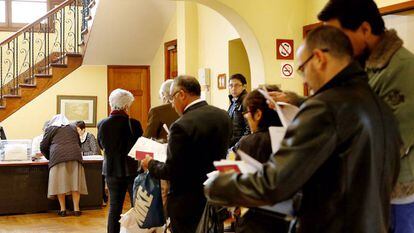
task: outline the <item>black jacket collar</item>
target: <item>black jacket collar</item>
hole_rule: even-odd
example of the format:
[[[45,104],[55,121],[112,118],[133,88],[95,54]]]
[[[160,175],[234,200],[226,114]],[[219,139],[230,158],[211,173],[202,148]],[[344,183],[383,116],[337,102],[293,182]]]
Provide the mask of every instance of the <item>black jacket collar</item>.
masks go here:
[[[359,79],[368,80],[367,76],[365,72],[360,65],[360,64],[354,61],[355,62],[352,62],[335,76],[328,82],[318,90],[315,94],[316,95],[324,91],[335,87],[345,85],[343,84],[348,83],[353,80]]]
[[[242,101],[247,94],[248,94],[246,90],[246,89],[242,91],[242,92],[238,97],[236,101],[237,102],[242,102]],[[232,102],[233,98],[233,97],[231,94],[229,95],[228,96],[231,104],[233,101]]]
[[[184,111],[183,114],[186,114],[188,112],[203,106],[208,105],[206,101],[203,101],[199,102],[191,106]]]

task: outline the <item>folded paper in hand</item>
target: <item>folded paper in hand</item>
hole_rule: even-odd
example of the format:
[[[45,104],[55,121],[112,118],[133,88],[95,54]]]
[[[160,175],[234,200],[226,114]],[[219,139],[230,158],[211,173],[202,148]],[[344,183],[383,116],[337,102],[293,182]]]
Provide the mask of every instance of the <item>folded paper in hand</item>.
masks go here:
[[[228,171],[227,167],[234,171],[234,172],[246,174],[250,173],[254,173],[262,169],[263,169],[263,165],[252,157],[244,152],[238,149],[237,154],[241,156],[242,161],[237,161],[223,160],[214,162],[214,165],[218,171]],[[292,216],[294,211],[293,212],[292,200],[290,199],[285,201],[278,203],[272,206],[264,206],[258,207],[272,212],[280,213],[288,216]],[[211,179],[215,179],[217,175],[217,171],[208,174],[208,178],[205,182],[206,185]]]
[[[148,155],[161,162],[165,162],[166,161],[167,153],[167,144],[163,144],[150,139],[144,137],[140,137],[132,148],[128,154],[128,156],[138,160],[142,160],[147,155]]]

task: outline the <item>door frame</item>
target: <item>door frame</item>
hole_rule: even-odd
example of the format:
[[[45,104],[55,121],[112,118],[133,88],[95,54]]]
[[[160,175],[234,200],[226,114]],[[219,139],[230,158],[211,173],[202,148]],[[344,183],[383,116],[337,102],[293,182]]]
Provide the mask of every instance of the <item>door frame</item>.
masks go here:
[[[108,65],[107,68],[107,99],[108,117],[110,114],[111,110],[109,102],[109,95],[110,95],[112,91],[109,90],[109,72],[111,68],[118,68],[129,69],[133,69],[137,68],[146,69],[148,73],[147,87],[148,93],[147,105],[148,107],[147,112],[149,112],[151,105],[151,91],[150,80],[151,82],[150,66],[148,65]]]
[[[165,76],[164,80],[168,80],[170,77],[169,78],[170,68],[170,61],[169,52],[168,48],[171,46],[175,46],[175,48],[177,51],[177,56],[178,54],[178,48],[177,39],[175,39],[164,43],[164,68]]]

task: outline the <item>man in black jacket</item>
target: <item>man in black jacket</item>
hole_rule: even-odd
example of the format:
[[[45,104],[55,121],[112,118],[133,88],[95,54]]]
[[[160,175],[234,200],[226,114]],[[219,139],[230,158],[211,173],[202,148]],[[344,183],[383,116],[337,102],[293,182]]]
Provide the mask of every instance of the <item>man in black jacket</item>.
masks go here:
[[[173,104],[177,112],[181,117],[170,126],[170,131],[167,154],[167,161],[164,163],[147,158],[142,161],[142,167],[149,170],[150,174],[158,179],[170,180],[170,189],[167,201],[167,211],[171,221],[173,233],[194,233],[199,222],[206,202],[203,192],[203,183],[207,178],[206,174],[214,170],[213,161],[219,160],[225,157],[231,135],[231,122],[226,112],[218,108],[209,105],[204,101],[200,99],[201,88],[198,82],[194,77],[188,76],[179,76],[174,81],[174,88],[171,96]]]
[[[309,34],[304,44],[299,50],[298,59],[301,64],[298,69],[315,94],[303,103],[298,114],[289,127],[279,149],[264,166],[262,170],[254,174],[223,174],[207,183],[205,193],[211,202],[223,205],[237,205],[251,207],[278,203],[289,198],[299,190],[303,191],[303,199],[298,212],[299,232],[304,233],[370,233],[387,232],[389,224],[391,192],[398,176],[401,144],[397,126],[390,110],[375,94],[368,84],[366,74],[358,64],[352,61],[352,46],[346,35],[335,27],[323,26],[316,29]]]
[[[246,90],[247,82],[245,78],[242,74],[235,74],[230,77],[229,82],[229,88],[230,92],[229,96],[230,105],[227,112],[232,121],[233,127],[233,131],[229,147],[233,147],[241,138],[243,136],[250,134],[250,131],[247,123],[243,116],[243,112],[246,110],[243,107],[243,101],[248,92]]]

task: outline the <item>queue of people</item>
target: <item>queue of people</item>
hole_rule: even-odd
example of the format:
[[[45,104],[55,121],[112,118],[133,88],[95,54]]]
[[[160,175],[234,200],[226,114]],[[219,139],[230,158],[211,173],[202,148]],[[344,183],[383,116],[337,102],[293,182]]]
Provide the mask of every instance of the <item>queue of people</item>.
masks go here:
[[[246,78],[241,74],[234,74],[229,79],[230,103],[227,112],[211,105],[201,99],[201,86],[195,77],[183,75],[163,83],[159,92],[164,104],[149,111],[148,126],[144,132],[139,121],[130,117],[128,113],[134,98],[130,91],[115,89],[109,96],[110,116],[99,122],[97,139],[91,134],[85,132],[85,122],[70,123],[61,115],[54,116],[45,126],[39,150],[49,161],[49,183],[48,196],[58,198],[60,206],[59,216],[66,216],[65,195],[72,195],[75,216],[80,216],[79,201],[81,194],[88,194],[81,156],[104,154],[102,173],[109,190],[109,208],[107,231],[111,233],[120,232],[119,222],[125,197],[128,191],[133,206],[132,184],[138,173],[144,171],[161,180],[165,215],[171,220],[169,230],[173,233],[196,233],[206,205],[236,207],[234,231],[239,233],[256,232],[296,232],[307,233],[360,232],[369,233],[386,232],[401,233],[414,232],[414,137],[413,96],[414,55],[403,47],[403,43],[394,30],[387,30],[374,0],[330,0],[317,17],[325,24],[316,28],[308,34],[297,53],[299,63],[298,72],[314,94],[306,98],[270,85],[265,86],[273,100],[256,89],[248,93]],[[226,158],[229,152],[241,149],[263,165],[262,170],[249,174],[226,172],[209,178],[206,184],[207,174],[215,170],[213,162]],[[147,157],[139,162],[129,157],[128,153],[141,135],[168,143],[167,160],[163,162]],[[299,107],[299,112],[288,127],[278,150],[273,151],[268,127],[283,127],[272,101],[286,102]],[[289,199],[294,199],[294,220],[289,220],[259,207],[279,203]],[[249,207],[247,213],[240,214],[243,207]]]

